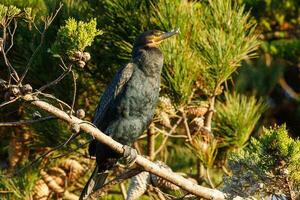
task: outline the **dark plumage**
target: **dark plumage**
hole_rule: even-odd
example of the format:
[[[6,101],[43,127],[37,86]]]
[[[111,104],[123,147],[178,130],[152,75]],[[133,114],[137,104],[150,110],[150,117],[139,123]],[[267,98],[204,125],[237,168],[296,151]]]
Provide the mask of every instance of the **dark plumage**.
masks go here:
[[[159,95],[160,81],[160,77],[163,64],[163,56],[161,52],[158,48],[159,43],[163,40],[177,33],[176,31],[166,33],[156,30],[143,33],[137,38],[133,46],[131,62],[117,72],[112,81],[103,94],[97,107],[93,122],[99,129],[117,141],[125,145],[131,145],[144,131],[152,120]],[[107,170],[112,168],[121,156],[114,152],[108,147],[94,139],[89,146],[89,152],[91,156],[96,156],[97,166],[94,172],[82,193],[81,198],[100,187],[105,181],[107,174]]]

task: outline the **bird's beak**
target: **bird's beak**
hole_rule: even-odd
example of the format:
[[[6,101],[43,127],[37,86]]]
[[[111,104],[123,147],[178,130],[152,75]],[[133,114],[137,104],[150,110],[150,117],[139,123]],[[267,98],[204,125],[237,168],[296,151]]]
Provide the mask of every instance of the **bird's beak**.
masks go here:
[[[169,32],[161,32],[161,34],[160,35],[152,36],[150,37],[148,41],[147,46],[152,47],[157,47],[162,41],[175,35],[179,33],[179,29],[174,29],[176,30],[173,30]]]
[[[166,32],[162,34],[158,37],[159,41],[161,41],[173,36],[179,33],[179,28],[176,29],[169,32]]]
[[[164,32],[159,36],[154,39],[155,41],[155,42],[159,43],[166,39],[171,37],[179,33],[179,28],[176,29],[169,32]]]

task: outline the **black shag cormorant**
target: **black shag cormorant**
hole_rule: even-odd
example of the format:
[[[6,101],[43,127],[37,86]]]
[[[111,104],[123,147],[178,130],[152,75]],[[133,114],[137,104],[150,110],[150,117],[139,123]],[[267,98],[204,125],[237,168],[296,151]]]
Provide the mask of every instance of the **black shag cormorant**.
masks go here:
[[[145,130],[152,120],[155,110],[159,95],[160,79],[163,63],[163,55],[158,46],[163,40],[177,34],[178,30],[169,32],[165,32],[157,30],[152,30],[144,33],[137,37],[133,46],[131,61],[124,67],[117,72],[112,81],[103,94],[96,110],[93,122],[100,130],[122,144],[130,146]],[[99,188],[103,185],[108,174],[107,170],[111,169],[116,163],[121,156],[100,142],[95,140],[90,143],[89,152],[91,156],[96,156],[97,166],[88,182],[82,192],[80,199],[84,199],[92,192]]]

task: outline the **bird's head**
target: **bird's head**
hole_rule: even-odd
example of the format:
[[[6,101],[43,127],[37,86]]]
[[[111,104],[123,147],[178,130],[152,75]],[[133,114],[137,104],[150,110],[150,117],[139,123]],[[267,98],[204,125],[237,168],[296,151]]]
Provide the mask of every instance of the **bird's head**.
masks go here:
[[[134,44],[134,48],[149,47],[158,47],[161,42],[166,39],[178,33],[179,33],[179,29],[177,29],[169,32],[165,32],[158,30],[153,30],[145,32],[138,36]]]

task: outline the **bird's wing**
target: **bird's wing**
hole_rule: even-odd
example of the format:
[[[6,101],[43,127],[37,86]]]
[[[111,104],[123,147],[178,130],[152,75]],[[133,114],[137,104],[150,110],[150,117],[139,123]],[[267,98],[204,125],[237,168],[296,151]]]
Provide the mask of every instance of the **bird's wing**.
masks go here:
[[[98,128],[100,127],[107,110],[108,110],[110,104],[118,95],[122,90],[127,81],[131,78],[132,72],[133,74],[134,64],[132,63],[128,63],[128,64],[117,72],[112,81],[103,94],[97,107],[96,110],[94,117],[93,122]]]
[[[79,200],[84,200],[88,198],[91,194],[103,186],[106,180],[109,173],[107,172],[103,172],[99,173],[98,170],[98,166],[96,166],[92,174],[86,184],[81,193]]]

